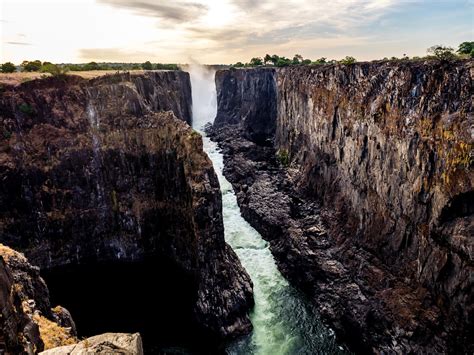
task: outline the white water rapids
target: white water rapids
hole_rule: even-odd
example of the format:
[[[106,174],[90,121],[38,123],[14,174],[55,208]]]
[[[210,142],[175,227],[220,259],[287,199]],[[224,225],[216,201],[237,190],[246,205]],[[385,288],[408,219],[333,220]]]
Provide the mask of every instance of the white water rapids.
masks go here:
[[[324,326],[311,306],[302,295],[289,285],[278,270],[267,243],[256,230],[247,223],[241,215],[232,186],[223,175],[223,157],[218,148],[203,132],[204,125],[214,120],[217,111],[216,94],[214,79],[215,72],[202,66],[194,65],[188,68],[191,76],[193,107],[193,128],[203,134],[204,149],[212,161],[220,183],[223,202],[223,216],[226,241],[234,250],[253,281],[255,306],[250,316],[254,329],[251,335],[229,344],[226,350],[230,354],[260,354],[264,355],[297,354],[333,354],[344,352],[335,343],[333,332]]]

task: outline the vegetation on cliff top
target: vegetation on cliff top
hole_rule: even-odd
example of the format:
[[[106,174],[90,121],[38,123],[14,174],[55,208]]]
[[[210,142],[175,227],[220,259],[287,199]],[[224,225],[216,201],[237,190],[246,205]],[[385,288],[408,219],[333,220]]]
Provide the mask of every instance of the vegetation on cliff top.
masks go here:
[[[11,62],[7,62],[0,66],[0,70],[2,73],[27,72],[36,72],[49,73],[55,76],[64,74],[69,71],[82,71],[125,70],[180,70],[178,64],[151,63],[149,60],[142,64],[136,63],[100,63],[92,62],[81,64],[55,64],[46,61],[42,62],[39,60],[35,60],[31,61],[25,60],[18,66]]]
[[[349,56],[339,60],[332,59],[332,60],[322,57],[316,60],[304,59],[302,55],[298,54],[294,55],[293,60],[283,56],[266,54],[264,57],[254,57],[247,63],[237,62],[230,67],[239,68],[246,67],[267,66],[284,67],[294,65],[307,65],[338,64],[349,65],[357,62],[356,58]],[[442,45],[435,45],[427,49],[428,55],[422,58],[420,57],[414,57],[410,58],[405,53],[402,58],[393,57],[389,58],[386,57],[382,59],[394,61],[401,60],[419,60],[434,59],[442,61],[447,61],[457,59],[461,59],[474,58],[474,42],[464,42],[459,45],[457,52],[455,52],[453,48]]]

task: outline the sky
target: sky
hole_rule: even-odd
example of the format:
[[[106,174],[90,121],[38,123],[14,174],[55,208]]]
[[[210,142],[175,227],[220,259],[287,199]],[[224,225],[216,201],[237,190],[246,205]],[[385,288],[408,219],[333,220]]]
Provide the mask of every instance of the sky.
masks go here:
[[[240,0],[37,0],[0,0],[0,63],[10,61],[18,64],[25,60],[40,60],[58,63],[111,62],[135,62],[188,63],[192,61],[209,64],[227,64],[239,61],[248,62],[252,57],[275,53],[289,57],[297,53],[312,59],[320,58],[339,59],[349,55],[361,60],[380,59],[384,57],[424,56],[427,48],[438,43],[457,48],[461,42],[474,40],[474,0]]]

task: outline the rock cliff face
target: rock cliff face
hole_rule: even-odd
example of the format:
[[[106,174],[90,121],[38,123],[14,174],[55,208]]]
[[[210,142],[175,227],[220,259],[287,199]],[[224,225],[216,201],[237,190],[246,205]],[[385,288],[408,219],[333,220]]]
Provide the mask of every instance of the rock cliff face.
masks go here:
[[[229,71],[219,72],[216,79],[219,98],[226,93],[241,95],[236,89],[221,86],[239,80],[254,80],[238,85],[266,93],[272,84],[277,95],[264,104],[275,114],[264,117],[263,122],[275,121],[274,149],[262,146],[248,134],[244,122],[228,130],[222,120],[234,125],[239,119],[227,120],[225,103],[218,112],[219,129],[213,130],[226,155],[226,175],[234,183],[244,215],[271,243],[280,268],[289,279],[313,295],[324,317],[355,350],[431,351],[467,351],[473,347],[469,334],[473,326],[473,264],[472,255],[474,228],[473,118],[471,110],[472,61],[445,64],[435,62],[417,63],[364,63],[348,66],[299,67],[280,69],[263,85],[253,79],[253,75]],[[241,102],[240,112],[259,112],[260,101],[222,98],[217,103]],[[257,116],[244,118],[246,122],[259,121]]]
[[[249,139],[264,144],[272,139],[275,133],[276,123],[276,108],[275,101],[276,95],[275,70],[271,68],[263,68],[252,70],[242,70],[216,71],[216,84],[219,89],[217,94],[218,106],[218,110],[216,118],[214,122],[215,127],[221,127],[228,124],[235,124],[241,122],[244,127],[244,132]]]
[[[181,72],[153,72],[142,75],[123,74],[98,78],[89,81],[75,77],[45,79],[3,89],[0,102],[0,241],[24,252],[34,264],[44,269],[58,268],[69,265],[85,265],[121,261],[130,262],[159,259],[169,260],[193,279],[194,312],[201,325],[217,336],[234,336],[250,331],[251,325],[246,313],[252,302],[252,285],[235,254],[224,241],[220,190],[212,164],[203,151],[201,137],[183,121],[191,121],[191,100],[189,74]]]
[[[61,307],[51,308],[48,289],[39,274],[39,268],[32,266],[22,254],[0,244],[0,351],[12,354],[33,354],[45,348],[75,343],[75,329],[74,324],[68,312]]]

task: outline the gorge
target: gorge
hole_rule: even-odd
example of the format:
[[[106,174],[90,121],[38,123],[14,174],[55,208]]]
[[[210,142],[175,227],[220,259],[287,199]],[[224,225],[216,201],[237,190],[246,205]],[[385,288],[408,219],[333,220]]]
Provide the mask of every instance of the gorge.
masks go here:
[[[472,86],[473,60],[452,61],[388,62],[220,70],[190,65],[185,71],[155,71],[109,75],[89,80],[73,76],[35,80],[16,86],[1,86],[0,100],[0,242],[26,255],[0,248],[0,348],[13,353],[42,351],[47,343],[39,316],[69,332],[64,345],[83,337],[108,332],[141,333],[145,352],[256,354],[371,353],[469,353],[473,351],[473,270],[474,200]],[[60,316],[50,309],[59,303],[61,307]]]

